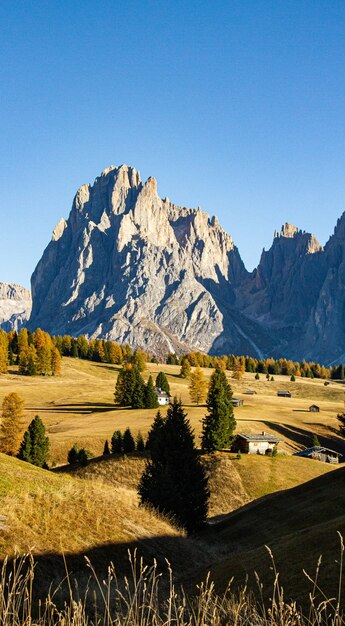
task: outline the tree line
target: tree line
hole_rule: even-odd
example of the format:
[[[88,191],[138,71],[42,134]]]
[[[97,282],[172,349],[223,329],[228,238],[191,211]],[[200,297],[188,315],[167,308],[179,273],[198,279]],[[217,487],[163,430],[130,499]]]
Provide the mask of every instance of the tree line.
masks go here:
[[[33,334],[26,329],[22,329],[18,335],[16,331],[6,332],[0,329],[0,373],[6,373],[10,365],[18,364],[21,375],[58,375],[61,370],[61,357],[65,356],[118,365],[129,363],[140,368],[147,362],[158,362],[157,358],[139,348],[133,351],[129,345],[121,345],[113,341],[101,339],[89,340],[83,335],[76,338],[69,335],[59,336],[52,336],[38,328]],[[260,374],[298,376],[310,378],[335,379],[345,380],[345,368],[343,364],[330,367],[303,360],[299,362],[283,358],[277,359],[270,358],[262,359],[256,359],[252,357],[233,355],[213,356],[196,351],[180,355],[169,353],[165,359],[167,364],[181,365],[182,376],[188,375],[189,367],[219,368],[233,371],[233,377],[240,377],[242,372],[250,372]]]

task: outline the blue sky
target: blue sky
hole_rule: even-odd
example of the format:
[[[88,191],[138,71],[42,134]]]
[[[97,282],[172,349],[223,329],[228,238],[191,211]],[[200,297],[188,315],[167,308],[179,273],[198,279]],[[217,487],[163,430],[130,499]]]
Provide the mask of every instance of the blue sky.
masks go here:
[[[325,244],[345,206],[345,2],[309,0],[173,1],[57,0],[2,0],[0,7],[0,135],[1,139],[0,164],[0,281],[12,281],[28,286],[31,274],[51,236],[51,232],[59,218],[68,216],[75,190],[84,182],[91,182],[107,165],[126,163],[139,169],[143,178],[155,175],[160,195],[187,206],[198,207],[218,216],[222,225],[232,235],[249,270],[258,263],[262,248],[271,246],[273,231],[287,220],[315,233]]]

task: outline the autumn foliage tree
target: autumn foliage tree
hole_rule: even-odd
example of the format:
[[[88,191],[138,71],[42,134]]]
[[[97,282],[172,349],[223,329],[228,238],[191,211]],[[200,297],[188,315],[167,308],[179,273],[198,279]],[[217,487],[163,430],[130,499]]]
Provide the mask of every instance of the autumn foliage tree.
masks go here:
[[[207,383],[203,372],[199,366],[197,366],[190,376],[189,392],[191,400],[198,405],[204,402],[207,392]]]
[[[8,363],[8,348],[9,344],[7,334],[3,331],[0,328],[0,374],[3,373],[7,373]]]
[[[23,406],[24,402],[18,394],[13,392],[5,396],[2,405],[2,411],[0,429],[0,451],[11,456],[15,456],[17,453],[20,445],[22,426]]]

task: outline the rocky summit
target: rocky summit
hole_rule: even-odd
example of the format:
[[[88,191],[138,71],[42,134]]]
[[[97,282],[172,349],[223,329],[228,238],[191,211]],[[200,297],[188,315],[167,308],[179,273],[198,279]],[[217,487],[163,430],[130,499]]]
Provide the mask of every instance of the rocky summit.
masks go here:
[[[31,310],[31,296],[30,291],[16,284],[0,282],[0,326],[4,331],[18,330],[28,322]]]
[[[246,270],[231,236],[222,229],[217,219],[201,211],[178,206],[158,196],[156,181],[151,176],[144,184],[135,168],[124,165],[105,169],[92,185],[84,185],[77,191],[69,217],[59,222],[47,247],[32,276],[32,312],[28,328],[41,327],[53,334],[86,335],[91,338],[101,337],[143,348],[158,355],[173,351],[199,350],[216,354],[226,353],[249,354],[257,357],[280,356],[299,359],[306,358],[326,362],[345,359],[344,291],[345,275],[345,216],[340,219],[333,235],[323,250],[314,236],[299,230],[293,225],[285,224],[280,233],[276,232],[270,250],[263,252],[258,266],[251,274]]]

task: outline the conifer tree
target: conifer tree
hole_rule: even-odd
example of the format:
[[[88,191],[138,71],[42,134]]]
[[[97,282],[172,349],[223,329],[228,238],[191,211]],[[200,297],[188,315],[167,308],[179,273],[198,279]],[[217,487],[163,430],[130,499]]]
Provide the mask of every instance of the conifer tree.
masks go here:
[[[105,442],[103,452],[103,456],[107,456],[110,455],[110,451],[108,439]]]
[[[135,451],[135,442],[133,437],[129,428],[127,428],[124,433],[123,438],[123,451],[125,454],[130,453]]]
[[[49,449],[49,440],[45,433],[45,428],[43,422],[37,414],[30,424],[28,430],[25,432],[18,456],[19,458],[39,467],[42,467],[46,465],[48,459]]]
[[[225,374],[222,370],[216,369],[211,378],[207,399],[208,414],[203,418],[202,435],[202,449],[207,452],[211,452],[222,449],[230,445],[236,424],[233,411],[232,398],[232,391]]]
[[[146,449],[151,451],[154,456],[158,456],[160,447],[160,442],[165,422],[159,410],[156,415],[150,430],[148,433],[146,444]]]
[[[132,387],[131,405],[133,409],[139,409],[145,407],[145,383],[137,367],[133,367],[131,371],[132,373],[133,386]]]
[[[136,443],[136,448],[137,452],[143,452],[145,449],[145,445],[143,437],[140,431],[139,431],[137,436]]]
[[[144,403],[145,383],[138,369],[127,363],[119,372],[115,388],[115,402],[122,406],[130,406],[133,408],[144,408]]]
[[[205,471],[194,444],[194,435],[181,403],[175,398],[167,413],[167,417],[163,420],[158,412],[149,436],[150,442],[149,446],[151,459],[147,464],[140,481],[138,490],[141,504],[149,504],[161,512],[173,515],[178,523],[187,529],[189,533],[195,531],[206,518],[209,498],[208,481]]]
[[[77,463],[79,458],[79,448],[77,444],[74,444],[70,450],[69,449],[67,460],[68,458],[68,463],[73,465]]]
[[[2,413],[0,427],[0,451],[11,456],[15,456],[19,450],[22,427],[23,406],[24,402],[18,394],[12,392],[4,397],[2,405]]]
[[[203,372],[198,365],[192,373],[191,372],[190,379],[189,392],[191,400],[198,405],[205,401],[207,390],[207,383]]]
[[[29,463],[31,462],[31,440],[30,435],[28,431],[27,430],[24,434],[22,442],[19,449],[18,458]]]
[[[145,388],[145,395],[144,400],[145,408],[154,409],[152,408],[157,408],[159,405],[157,395],[154,388],[152,376],[150,374],[147,384]]]
[[[160,371],[157,375],[156,380],[156,387],[161,389],[169,394],[170,394],[170,386],[166,375],[164,372]]]
[[[123,449],[123,438],[121,433],[122,432],[118,430],[114,432],[114,433],[111,440],[111,453],[113,454],[117,454],[122,453]]]
[[[183,378],[189,378],[191,371],[191,366],[189,361],[187,358],[183,358],[181,365],[180,373],[180,377]]]

